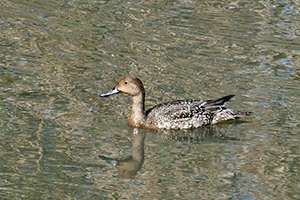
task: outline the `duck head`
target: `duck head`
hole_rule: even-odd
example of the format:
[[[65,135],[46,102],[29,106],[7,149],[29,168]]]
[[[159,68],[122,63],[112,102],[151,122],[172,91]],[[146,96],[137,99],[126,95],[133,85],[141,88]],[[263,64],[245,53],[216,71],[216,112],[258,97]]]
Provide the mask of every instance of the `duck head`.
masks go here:
[[[114,88],[113,88],[109,91],[105,93],[100,94],[100,97],[106,97],[114,94],[121,93],[126,93],[131,95],[132,96],[137,96],[142,94],[143,96],[144,92],[144,88],[142,83],[139,78],[133,77],[125,77],[121,79],[120,79]]]

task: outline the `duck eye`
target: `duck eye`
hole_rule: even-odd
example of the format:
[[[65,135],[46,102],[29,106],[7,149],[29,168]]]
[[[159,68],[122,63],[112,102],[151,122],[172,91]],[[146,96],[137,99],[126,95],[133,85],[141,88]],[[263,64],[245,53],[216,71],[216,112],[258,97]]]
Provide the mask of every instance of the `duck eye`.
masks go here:
[[[126,81],[123,83],[126,85],[129,83]]]

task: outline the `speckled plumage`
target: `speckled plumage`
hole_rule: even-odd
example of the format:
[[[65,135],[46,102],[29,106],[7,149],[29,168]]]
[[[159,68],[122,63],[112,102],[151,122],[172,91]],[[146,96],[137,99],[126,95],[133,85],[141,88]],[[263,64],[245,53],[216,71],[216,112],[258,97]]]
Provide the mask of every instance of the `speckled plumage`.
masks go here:
[[[224,103],[230,100],[235,95],[230,95],[214,100],[209,100],[205,101],[199,100],[179,100],[160,104],[153,107],[145,112],[144,109],[144,103],[145,95],[144,88],[141,81],[137,78],[133,77],[125,77],[119,81],[115,88],[107,93],[101,94],[102,97],[108,96],[120,92],[131,94],[133,99],[133,104],[129,119],[129,123],[131,126],[138,127],[156,129],[185,129],[198,128],[203,126],[216,124],[221,122],[230,120],[249,115],[251,112],[246,112],[234,111],[228,108],[224,107]]]

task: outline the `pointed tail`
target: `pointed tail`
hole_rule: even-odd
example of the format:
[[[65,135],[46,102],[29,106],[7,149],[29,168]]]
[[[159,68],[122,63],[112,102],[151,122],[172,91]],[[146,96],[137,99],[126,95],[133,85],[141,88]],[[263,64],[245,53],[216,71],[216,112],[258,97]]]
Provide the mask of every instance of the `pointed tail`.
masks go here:
[[[214,116],[212,122],[212,124],[215,124],[230,120],[232,120],[243,117],[248,116],[252,114],[252,112],[233,111],[233,110],[226,108],[223,109],[218,111],[217,111]]]
[[[234,113],[234,117],[237,118],[248,116],[252,114],[254,112],[247,112],[239,111],[235,111]]]

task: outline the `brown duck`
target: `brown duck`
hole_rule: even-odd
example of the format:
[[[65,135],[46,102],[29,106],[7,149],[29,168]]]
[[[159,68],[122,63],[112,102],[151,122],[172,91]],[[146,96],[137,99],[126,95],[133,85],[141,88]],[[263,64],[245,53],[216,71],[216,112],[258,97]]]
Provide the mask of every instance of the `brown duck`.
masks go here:
[[[125,77],[120,79],[115,87],[106,93],[100,94],[100,97],[105,97],[119,93],[126,93],[131,95],[133,100],[132,107],[128,121],[130,126],[139,128],[160,129],[187,129],[198,128],[203,126],[212,125],[222,122],[250,115],[252,112],[245,112],[237,111],[224,107],[225,102],[229,101],[234,95],[228,95],[215,100],[178,100],[157,105],[145,111],[145,91],[141,80],[135,77]]]

